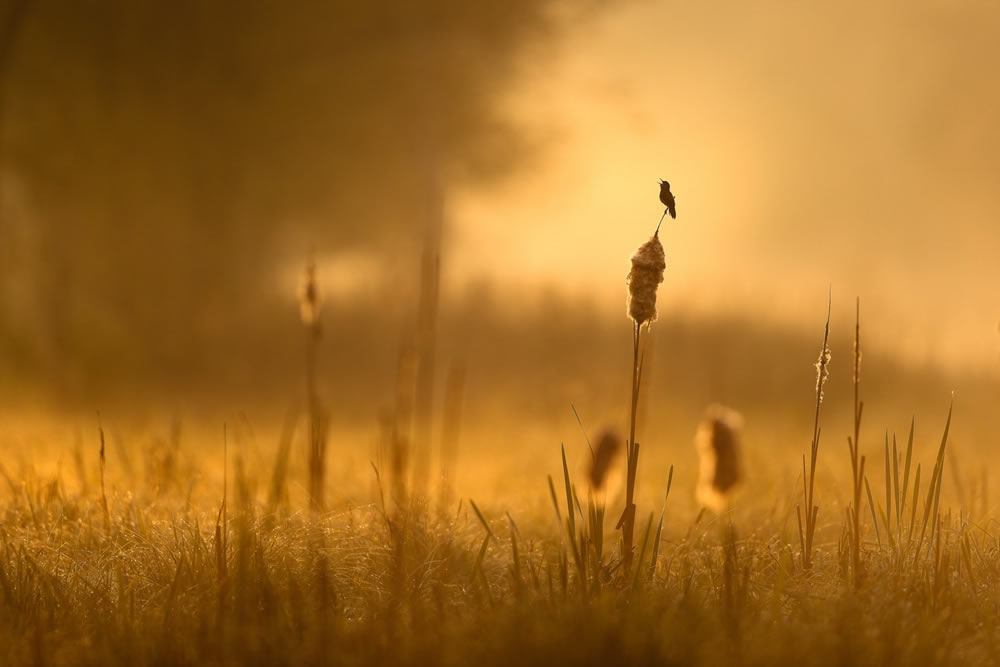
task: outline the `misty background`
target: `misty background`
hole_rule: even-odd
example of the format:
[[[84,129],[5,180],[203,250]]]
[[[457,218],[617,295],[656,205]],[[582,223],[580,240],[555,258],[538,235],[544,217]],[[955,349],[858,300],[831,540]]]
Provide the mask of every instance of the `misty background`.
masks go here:
[[[121,382],[151,386],[174,379],[201,385],[241,364],[231,354],[289,357],[280,344],[293,324],[295,286],[281,282],[288,265],[300,270],[310,253],[323,254],[362,251],[380,256],[373,276],[358,276],[357,282],[379,282],[393,294],[388,308],[373,309],[374,324],[395,316],[410,294],[391,283],[407,283],[416,269],[394,269],[402,257],[413,264],[426,227],[438,220],[447,183],[483,181],[511,168],[522,151],[516,131],[491,111],[493,100],[510,79],[515,52],[553,39],[551,7],[535,2],[413,4],[409,3],[219,3],[87,2],[70,4],[26,0],[5,4],[2,131],[3,247],[4,362],[19,377],[43,377],[47,388],[94,392]],[[338,304],[327,305],[334,331]]]
[[[830,393],[834,412],[847,397],[855,296],[861,297],[869,389],[887,407],[873,416],[873,433],[925,407],[941,414],[954,389],[977,433],[988,420],[996,394],[1000,268],[994,205],[1000,161],[1000,90],[992,83],[1000,58],[1000,7],[980,2],[789,6],[785,3],[549,2],[177,2],[2,0],[0,4],[0,394],[10,406],[182,412],[233,404],[275,418],[301,393],[304,337],[295,296],[305,263],[315,256],[323,299],[322,375],[335,426],[370,429],[392,401],[398,356],[416,327],[422,248],[440,233],[441,267],[437,383],[454,363],[468,367],[467,421],[494,439],[541,424],[539,439],[574,437],[573,403],[592,425],[622,422],[627,408],[630,325],[623,310],[630,252],[649,236],[660,214],[656,181],[666,177],[677,196],[678,220],[663,227],[668,267],[651,345],[649,419],[689,435],[705,404],[718,399],[748,412],[761,440],[781,439],[760,426],[772,418],[785,432],[806,433],[828,292],[833,292],[834,356]]]

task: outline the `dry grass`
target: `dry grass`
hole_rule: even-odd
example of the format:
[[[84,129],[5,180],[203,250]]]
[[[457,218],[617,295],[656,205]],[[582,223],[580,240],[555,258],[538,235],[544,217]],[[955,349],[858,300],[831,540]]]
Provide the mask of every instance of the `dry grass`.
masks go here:
[[[661,505],[644,507],[638,524],[636,409],[642,370],[640,338],[646,319],[634,321],[631,416],[624,489],[608,490],[619,440],[611,431],[598,438],[580,485],[565,448],[549,457],[558,474],[547,479],[551,512],[481,497],[450,500],[462,471],[457,455],[465,376],[460,365],[449,376],[444,403],[442,469],[436,503],[432,504],[410,456],[419,353],[405,345],[400,353],[394,412],[386,421],[384,448],[372,463],[370,498],[324,493],[344,458],[316,459],[317,436],[327,443],[312,370],[307,370],[308,403],[302,462],[293,455],[298,412],[290,409],[274,453],[254,465],[241,447],[230,457],[229,429],[223,428],[221,479],[202,484],[196,496],[192,476],[218,442],[181,447],[179,425],[165,449],[119,447],[119,464],[107,493],[104,427],[98,424],[99,449],[75,445],[75,484],[56,471],[42,474],[25,464],[13,473],[0,467],[8,484],[0,508],[0,664],[72,665],[573,664],[981,664],[1000,660],[1000,629],[989,621],[1000,602],[1000,538],[985,498],[963,489],[958,507],[941,506],[952,413],[948,413],[929,480],[923,488],[912,423],[904,449],[885,433],[883,490],[870,483],[860,441],[860,308],[855,329],[853,435],[849,437],[850,494],[817,480],[820,413],[829,361],[829,317],[818,361],[811,456],[789,488],[731,502],[730,493],[742,466],[734,456],[723,475],[716,460],[704,478],[726,502],[692,517],[673,510],[674,467],[669,466]],[[735,420],[718,433],[711,415],[707,447],[717,459],[737,452]],[[623,503],[621,540],[607,530]],[[314,320],[306,322],[310,348],[319,339]],[[818,522],[821,498],[827,523]],[[862,513],[862,487],[869,510]]]
[[[999,602],[1000,542],[985,517],[936,511],[939,482],[913,493],[914,505],[876,506],[882,525],[879,539],[860,545],[865,579],[853,582],[837,541],[819,540],[808,571],[798,562],[782,519],[761,503],[744,506],[731,523],[701,516],[694,522],[643,520],[632,576],[625,577],[620,556],[604,536],[604,506],[591,495],[582,501],[567,464],[559,491],[551,485],[554,514],[516,516],[465,499],[447,517],[414,505],[389,514],[377,503],[333,514],[275,513],[256,501],[249,478],[268,476],[237,462],[231,511],[201,500],[188,509],[179,494],[112,494],[110,531],[105,530],[101,499],[67,491],[63,479],[38,479],[25,470],[4,501],[0,542],[0,659],[6,664],[409,664],[692,663],[795,661],[805,664],[977,664],[996,659],[997,629],[986,620]],[[920,500],[915,522],[887,518],[912,515]]]

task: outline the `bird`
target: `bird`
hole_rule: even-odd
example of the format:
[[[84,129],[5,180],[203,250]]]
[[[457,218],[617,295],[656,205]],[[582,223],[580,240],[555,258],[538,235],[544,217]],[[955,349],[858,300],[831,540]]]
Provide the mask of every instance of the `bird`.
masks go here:
[[[657,233],[664,217],[669,213],[669,214],[672,219],[676,219],[676,207],[674,195],[670,191],[670,183],[662,179],[659,181],[660,189],[659,198],[661,202],[665,207],[664,213],[657,227]]]
[[[670,214],[671,218],[676,219],[676,210],[675,199],[670,190],[670,183],[661,179],[660,182],[660,191],[659,198],[666,208],[666,211]]]

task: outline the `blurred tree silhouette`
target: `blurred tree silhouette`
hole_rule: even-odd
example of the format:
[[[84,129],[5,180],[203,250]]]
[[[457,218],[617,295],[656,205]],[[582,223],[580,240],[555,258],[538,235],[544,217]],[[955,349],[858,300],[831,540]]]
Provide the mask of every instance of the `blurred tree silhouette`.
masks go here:
[[[540,44],[555,28],[549,4],[532,0],[407,2],[235,2],[100,0],[54,3],[29,1],[20,15],[18,39],[0,41],[9,52],[0,138],[3,236],[10,253],[21,260],[0,267],[5,284],[19,286],[19,295],[6,295],[3,339],[25,364],[70,374],[71,360],[115,366],[191,363],[209,339],[232,341],[237,325],[248,323],[272,282],[275,263],[304,255],[307,249],[363,244],[403,246],[419,239],[442,182],[455,178],[489,178],[511,166],[521,151],[517,136],[490,111],[495,96],[514,71],[515,54],[527,43]]]

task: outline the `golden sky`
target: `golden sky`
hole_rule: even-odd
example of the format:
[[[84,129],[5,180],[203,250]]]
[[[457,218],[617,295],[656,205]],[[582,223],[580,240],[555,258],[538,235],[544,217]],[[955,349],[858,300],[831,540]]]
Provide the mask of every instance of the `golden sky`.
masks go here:
[[[854,296],[861,296],[867,336],[911,360],[946,363],[995,372],[1000,346],[1000,242],[995,213],[996,175],[1000,169],[1000,92],[994,80],[1000,61],[1000,7],[980,2],[934,3],[744,4],[634,2],[574,25],[547,59],[522,55],[519,79],[503,99],[505,112],[543,149],[512,176],[491,187],[453,188],[448,197],[449,219],[459,229],[449,277],[457,291],[474,276],[536,291],[541,283],[559,292],[592,299],[600,308],[622,310],[629,253],[650,234],[661,212],[656,198],[658,177],[671,181],[678,203],[678,220],[664,225],[669,272],[659,297],[669,313],[737,311],[820,332],[828,288],[833,290],[834,318],[846,329],[853,321]]]

